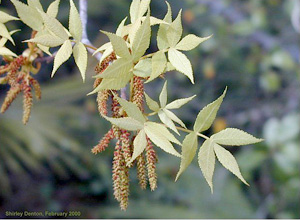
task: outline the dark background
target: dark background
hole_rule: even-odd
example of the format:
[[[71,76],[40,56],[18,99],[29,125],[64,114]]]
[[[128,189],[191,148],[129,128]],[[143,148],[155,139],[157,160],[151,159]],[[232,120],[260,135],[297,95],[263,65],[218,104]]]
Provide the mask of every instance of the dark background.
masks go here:
[[[22,125],[22,100],[20,96],[7,112],[0,117],[0,217],[5,218],[5,211],[81,211],[81,218],[300,218],[299,208],[300,188],[300,145],[300,115],[299,106],[300,100],[299,29],[291,24],[291,18],[296,7],[300,7],[296,0],[284,1],[276,0],[256,1],[220,0],[216,1],[202,0],[170,0],[175,15],[183,7],[184,36],[191,33],[204,37],[213,34],[212,38],[187,54],[191,60],[195,74],[196,85],[192,86],[187,78],[178,73],[170,73],[166,75],[169,85],[169,101],[197,94],[197,98],[176,113],[190,128],[200,109],[218,97],[227,85],[228,92],[214,125],[209,134],[218,131],[226,126],[239,128],[265,139],[263,143],[250,146],[227,148],[236,156],[245,179],[250,183],[250,187],[245,186],[234,176],[218,164],[214,177],[215,190],[212,196],[195,159],[178,181],[173,183],[179,167],[180,160],[159,150],[158,179],[158,188],[155,192],[143,191],[138,187],[135,168],[131,171],[130,200],[129,209],[125,212],[121,211],[113,197],[111,175],[111,164],[113,152],[113,146],[103,153],[95,156],[90,153],[91,149],[109,128],[109,124],[98,115],[94,96],[86,96],[92,89],[94,70],[97,61],[90,56],[86,83],[82,84],[79,73],[72,59],[62,66],[52,80],[50,76],[52,64],[44,64],[43,69],[36,77],[42,84],[42,100],[34,103],[32,115],[27,126]],[[114,31],[121,20],[129,14],[130,1],[104,1],[89,0],[89,13],[88,33],[91,40],[98,47],[108,40],[99,30]],[[15,42],[20,42],[30,38],[30,29],[21,22],[17,21],[8,23],[9,30],[22,29],[14,35]],[[167,9],[163,0],[153,0],[151,5],[153,15],[163,19]],[[69,6],[68,1],[62,1],[58,18],[67,28]],[[159,79],[145,87],[152,97],[158,97],[163,81]],[[17,15],[10,1],[2,1],[0,9]],[[0,102],[3,102],[8,87],[0,85]],[[16,47],[11,47],[14,52],[21,53],[27,45],[18,43]],[[150,50],[157,50],[155,37]],[[41,1],[47,7],[50,1]],[[157,26],[152,31],[157,32]]]

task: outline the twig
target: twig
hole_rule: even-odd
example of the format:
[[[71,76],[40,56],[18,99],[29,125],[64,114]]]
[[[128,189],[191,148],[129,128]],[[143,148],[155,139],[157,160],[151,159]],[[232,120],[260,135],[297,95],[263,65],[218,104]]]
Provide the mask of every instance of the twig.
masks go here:
[[[88,4],[87,0],[79,0],[80,17],[81,17],[83,31],[82,38],[82,43],[83,43],[90,46],[87,48],[89,52],[93,54],[94,52],[94,50],[90,48],[90,47],[94,47],[88,38],[87,31],[87,24],[88,18],[87,14]],[[102,55],[103,54],[98,53],[94,55],[97,60],[100,60]]]

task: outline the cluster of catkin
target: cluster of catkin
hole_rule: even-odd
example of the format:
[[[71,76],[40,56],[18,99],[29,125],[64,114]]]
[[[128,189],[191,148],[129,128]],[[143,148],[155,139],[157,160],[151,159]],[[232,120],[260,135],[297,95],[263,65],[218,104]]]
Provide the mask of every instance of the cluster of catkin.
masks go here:
[[[143,155],[142,153],[133,163],[127,166],[131,159],[133,151],[133,142],[135,137],[135,133],[121,129],[113,125],[112,127],[92,150],[94,154],[100,153],[106,149],[111,141],[111,140],[116,139],[112,168],[112,175],[114,195],[117,201],[119,201],[121,209],[126,210],[128,205],[129,187],[129,169],[135,165],[137,168],[137,175],[139,182],[139,184],[142,189],[146,189],[148,181],[151,190],[155,190],[157,186],[157,176],[156,171],[157,155],[150,140],[148,138],[148,144]],[[110,110],[113,118],[126,117],[126,113],[122,109],[116,98],[118,95],[117,91],[101,90],[103,91],[98,92],[97,99],[99,114],[107,116]],[[131,101],[137,105],[143,113],[144,110],[144,83],[142,78],[138,77],[134,77],[132,85]],[[116,57],[113,52],[110,56],[103,60],[101,64],[97,66],[95,70],[97,74],[101,74]],[[94,87],[97,87],[101,82],[101,78],[95,80]]]
[[[5,75],[1,81],[6,83],[11,87],[8,91],[5,99],[1,107],[1,113],[4,113],[8,109],[11,104],[16,98],[19,93],[23,92],[23,123],[25,124],[28,122],[33,102],[32,93],[32,87],[35,91],[35,95],[37,99],[41,99],[41,89],[38,81],[33,78],[30,74],[28,68],[24,68],[27,63],[27,58],[21,56],[17,56],[19,57],[9,60],[5,60],[7,64],[0,67],[0,75]]]

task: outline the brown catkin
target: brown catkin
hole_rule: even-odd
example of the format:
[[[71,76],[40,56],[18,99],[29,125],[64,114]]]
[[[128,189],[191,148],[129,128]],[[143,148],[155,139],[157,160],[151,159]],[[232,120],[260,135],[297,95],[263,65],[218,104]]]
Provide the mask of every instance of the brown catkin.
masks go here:
[[[133,90],[132,99],[133,103],[134,103],[139,107],[142,112],[144,111],[144,84],[141,77],[134,76],[133,85]]]
[[[121,170],[121,162],[122,158],[120,142],[118,141],[115,148],[113,161],[112,172],[113,188],[114,192],[114,196],[116,200],[120,202],[121,200],[121,174],[120,176]]]
[[[103,116],[107,116],[108,113],[107,104],[109,97],[110,92],[107,90],[101,90],[103,91],[99,91],[97,95],[97,99],[98,109],[99,113]]]
[[[12,86],[7,93],[6,97],[2,105],[1,109],[1,113],[4,113],[9,107],[14,100],[21,91],[21,86],[19,84],[15,84],[17,85]]]
[[[130,132],[123,130],[121,130],[121,134],[122,148],[123,155],[126,163],[126,166],[127,164],[129,168],[130,167],[133,165],[129,163],[131,159],[132,155],[132,152],[130,140],[129,138],[131,134],[130,133]]]
[[[34,89],[35,93],[35,95],[38,100],[41,99],[41,89],[40,85],[38,81],[31,77],[30,78],[29,80]]]
[[[24,92],[23,107],[23,123],[26,124],[28,122],[30,115],[33,102],[31,91],[31,87],[28,85],[26,85],[23,91]]]
[[[146,155],[147,167],[149,183],[151,190],[154,191],[157,187],[157,177],[156,170],[157,156],[152,144],[150,140],[148,138],[148,144],[146,150]]]
[[[121,164],[120,162],[121,166],[120,179],[121,179],[120,188],[121,197],[120,202],[120,207],[122,210],[126,210],[128,206],[129,188],[129,168],[126,166],[124,157],[122,155]]]
[[[146,168],[146,162],[144,157],[142,153],[141,155],[140,155],[136,158],[137,164],[137,176],[139,180],[139,184],[142,189],[146,189],[147,185]]]
[[[103,152],[108,146],[111,140],[114,138],[113,131],[111,128],[99,142],[91,151],[93,152],[91,153],[97,154]]]

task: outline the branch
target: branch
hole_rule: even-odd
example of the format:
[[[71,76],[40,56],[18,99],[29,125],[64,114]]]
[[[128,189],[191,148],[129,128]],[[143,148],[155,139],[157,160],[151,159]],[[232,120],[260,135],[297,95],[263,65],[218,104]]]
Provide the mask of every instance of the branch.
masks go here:
[[[79,4],[80,16],[81,18],[83,31],[82,36],[82,43],[83,43],[92,47],[94,47],[88,38],[87,32],[87,28],[88,16],[87,17],[88,1],[86,0],[79,0]],[[95,56],[97,60],[100,60],[102,55],[99,53],[98,52]],[[94,50],[88,47],[88,51],[92,54],[94,53]]]

